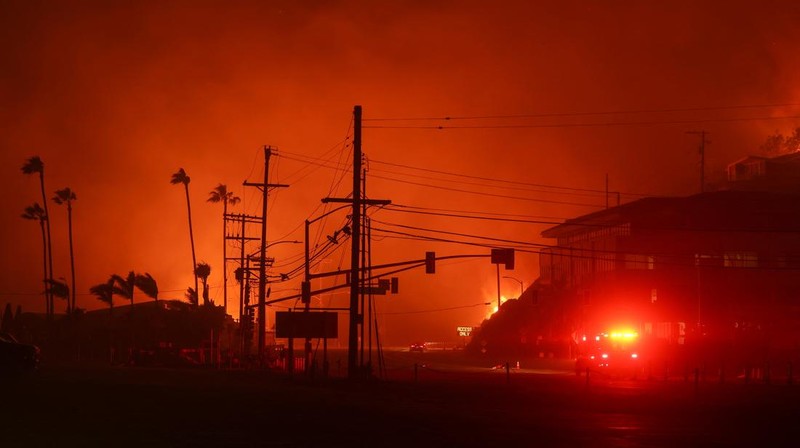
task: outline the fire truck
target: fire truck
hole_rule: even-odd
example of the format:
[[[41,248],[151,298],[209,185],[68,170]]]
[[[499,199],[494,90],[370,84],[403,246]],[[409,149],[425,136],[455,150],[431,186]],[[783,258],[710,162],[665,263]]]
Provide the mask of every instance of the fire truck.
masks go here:
[[[641,345],[638,333],[631,330],[617,330],[589,335],[584,335],[577,341],[578,353],[576,358],[575,369],[576,375],[587,373],[599,373],[611,376],[636,376],[644,371],[641,356]]]

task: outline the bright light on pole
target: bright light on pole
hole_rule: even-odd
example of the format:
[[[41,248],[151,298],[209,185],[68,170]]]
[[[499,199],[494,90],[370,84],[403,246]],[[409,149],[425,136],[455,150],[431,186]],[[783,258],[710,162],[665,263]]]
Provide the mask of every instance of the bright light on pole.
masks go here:
[[[524,291],[524,285],[522,281],[514,277],[510,276],[503,276],[503,278],[513,280],[519,283],[520,287],[520,293],[519,297],[521,297]]]

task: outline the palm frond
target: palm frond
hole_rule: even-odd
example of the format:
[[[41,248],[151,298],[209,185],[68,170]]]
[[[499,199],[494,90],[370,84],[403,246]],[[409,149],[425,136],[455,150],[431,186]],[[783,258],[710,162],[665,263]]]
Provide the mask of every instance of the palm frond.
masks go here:
[[[42,173],[44,169],[44,165],[41,159],[37,156],[33,156],[26,160],[21,169],[24,174]]]
[[[23,214],[21,216],[22,218],[32,220],[46,220],[46,216],[44,211],[40,205],[36,202],[31,206],[26,207]]]
[[[56,280],[51,278],[46,280],[47,285],[47,291],[54,296],[63,299],[68,300],[70,295],[70,291],[69,287],[66,282],[61,280]]]
[[[116,274],[112,274],[111,277],[114,285],[113,289],[115,294],[123,297],[127,299],[132,300],[134,292],[135,282],[135,273],[132,271],[130,271],[127,277],[123,278],[122,276]]]
[[[65,203],[69,203],[77,199],[76,195],[69,187],[65,187],[67,188],[55,191],[56,195],[52,199],[56,204],[60,205]]]
[[[195,270],[195,274],[199,277],[205,279],[207,279],[211,272],[211,267],[208,263],[204,262],[199,262],[201,263],[198,263]]]
[[[153,299],[158,300],[158,288],[156,280],[148,273],[136,275],[135,280],[135,284],[144,294]]]
[[[99,300],[113,307],[113,299],[114,287],[113,283],[108,282],[104,283],[98,284],[89,288],[89,292],[95,296]]]
[[[190,178],[182,167],[177,172],[172,175],[171,180],[171,184],[181,184],[188,185],[190,182]]]
[[[186,293],[185,292],[185,297],[190,304],[194,306],[197,306],[198,302],[198,295],[197,291],[193,288],[192,287],[188,287]]]
[[[209,192],[209,197],[207,200],[207,202],[217,203],[222,201],[226,198],[228,194],[226,185],[219,183],[215,188],[215,189]]]

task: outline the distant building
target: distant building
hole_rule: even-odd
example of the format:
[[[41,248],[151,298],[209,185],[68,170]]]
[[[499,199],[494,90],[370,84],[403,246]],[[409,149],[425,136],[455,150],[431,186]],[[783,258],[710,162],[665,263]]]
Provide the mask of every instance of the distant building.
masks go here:
[[[749,156],[728,165],[727,170],[727,188],[732,190],[761,191],[782,192],[800,194],[800,151],[772,158],[756,156]]]
[[[729,341],[755,336],[772,340],[772,344],[800,347],[800,196],[759,191],[719,191],[678,198],[647,198],[572,219],[543,231],[542,236],[556,240],[556,245],[540,252],[540,277],[535,283],[542,311],[562,335],[602,330],[604,326],[622,324],[634,326],[643,336],[675,344],[686,344],[691,338],[700,336]],[[780,171],[775,167],[797,162],[799,154],[777,162],[773,159],[758,167],[759,158],[751,158],[732,164],[735,181],[757,180],[765,171]]]

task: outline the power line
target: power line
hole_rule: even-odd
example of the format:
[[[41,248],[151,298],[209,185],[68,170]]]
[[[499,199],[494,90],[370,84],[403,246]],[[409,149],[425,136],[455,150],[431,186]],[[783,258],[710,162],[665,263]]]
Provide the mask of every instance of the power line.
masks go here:
[[[552,191],[519,186],[512,186],[490,185],[484,183],[470,182],[462,180],[439,178],[414,174],[405,173],[401,173],[394,171],[375,169],[373,172],[394,174],[439,182],[446,182],[488,188],[504,189],[542,193],[547,194],[580,196],[596,198],[601,194],[605,195],[606,191],[587,192],[565,191]],[[504,182],[497,179],[495,182]]]
[[[485,181],[543,188],[550,188],[555,189],[589,193],[606,194],[605,190],[590,189],[582,188],[568,187],[552,185],[508,180],[470,175],[426,168],[417,167],[408,165],[376,160],[372,160],[373,163],[420,171],[450,176],[466,178]],[[650,196],[645,194],[629,193],[624,193],[620,192],[621,195],[630,196]]]
[[[758,121],[778,120],[787,119],[800,119],[798,115],[751,117],[686,120],[662,120],[640,121],[616,122],[576,123],[534,124],[498,125],[473,125],[453,126],[437,125],[439,126],[407,125],[396,125],[392,126],[382,125],[364,126],[364,128],[377,129],[414,129],[435,130],[458,129],[510,129],[557,128],[590,127],[630,126],[649,125],[690,124],[711,123],[718,122],[722,123],[727,122]]]
[[[518,196],[506,195],[461,189],[427,184],[377,175],[372,175],[371,177],[397,182],[430,188],[456,192],[465,193],[483,196],[535,202],[578,206],[596,208],[602,208],[601,205],[582,203],[530,198]]]
[[[423,231],[448,235],[465,237],[499,242],[508,244],[512,244],[526,246],[542,246],[539,244],[526,242],[524,241],[510,240],[478,235],[467,234],[442,230],[429,229],[401,224],[384,222],[385,221],[374,220],[376,223],[413,230]]]
[[[439,120],[443,121],[460,120],[501,119],[561,117],[595,116],[600,115],[611,115],[657,113],[692,112],[703,111],[744,109],[790,107],[800,106],[800,103],[785,103],[781,104],[737,105],[662,109],[639,109],[612,111],[568,112],[560,113],[540,113],[489,115],[463,116],[421,117],[394,117],[363,118],[364,121],[430,121]]]
[[[389,208],[391,205],[386,208],[386,211],[437,216],[458,218],[483,220],[505,222],[511,222],[531,224],[556,225],[563,224],[563,222],[529,220],[505,218],[481,216],[459,215],[460,214],[444,213],[430,212],[415,210],[406,210],[393,208]]]
[[[470,214],[494,216],[523,217],[521,218],[536,218],[558,220],[563,221],[569,219],[562,217],[554,217],[538,215],[515,214],[480,211],[435,208],[415,206],[392,203],[386,207],[398,207],[406,209],[420,210],[442,212],[447,212],[465,214]]]

